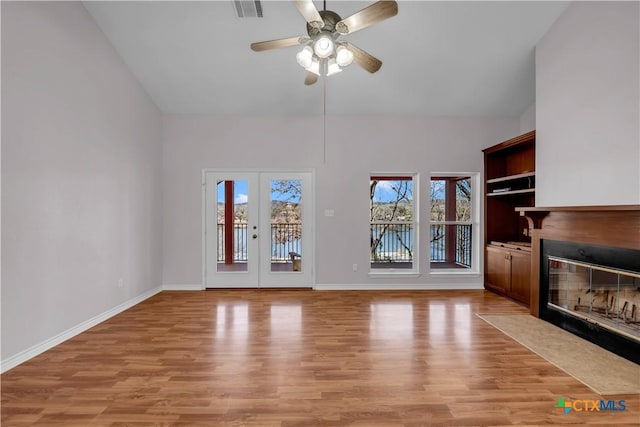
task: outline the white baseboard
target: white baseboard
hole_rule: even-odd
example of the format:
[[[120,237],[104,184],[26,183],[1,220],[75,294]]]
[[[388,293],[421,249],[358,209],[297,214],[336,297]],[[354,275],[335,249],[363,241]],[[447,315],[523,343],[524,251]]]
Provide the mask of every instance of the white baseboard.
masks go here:
[[[390,283],[372,284],[317,284],[314,286],[314,290],[397,290],[480,290],[484,289],[483,282],[471,283],[440,283],[418,284],[394,284]]]
[[[3,373],[50,349],[75,336],[108,319],[132,307],[162,291],[162,287],[156,287],[138,296],[126,301],[115,307],[107,311],[77,325],[57,335],[16,354],[4,360],[0,361],[0,373]]]
[[[204,290],[204,287],[200,284],[165,284],[161,287],[163,291],[199,291]]]

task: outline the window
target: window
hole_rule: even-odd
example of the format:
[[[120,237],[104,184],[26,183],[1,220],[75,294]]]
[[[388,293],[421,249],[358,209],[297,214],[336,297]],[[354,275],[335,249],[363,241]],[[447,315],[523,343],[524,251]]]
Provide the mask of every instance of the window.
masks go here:
[[[410,271],[414,271],[414,242],[417,235],[416,228],[414,202],[414,176],[372,175],[370,179],[370,267],[372,271],[382,271],[382,269],[402,269]]]
[[[473,224],[475,220],[473,204],[472,176],[444,176],[432,176],[430,183],[430,264],[431,270],[438,269],[472,269],[473,263],[474,228]]]

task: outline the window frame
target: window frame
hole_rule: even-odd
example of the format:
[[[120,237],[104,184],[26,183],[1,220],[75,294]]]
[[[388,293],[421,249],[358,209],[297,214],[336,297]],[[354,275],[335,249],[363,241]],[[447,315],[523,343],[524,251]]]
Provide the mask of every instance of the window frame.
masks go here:
[[[412,228],[412,251],[411,268],[389,268],[379,267],[373,268],[371,260],[371,228],[374,223],[387,223],[384,221],[372,221],[369,213],[369,232],[370,244],[368,245],[369,253],[369,276],[375,278],[400,277],[419,277],[420,253],[420,240],[419,217],[420,213],[419,196],[420,195],[419,186],[420,181],[418,172],[373,172],[369,174],[369,188],[371,188],[371,183],[374,179],[381,180],[410,180],[412,183],[412,206],[413,212],[411,221],[402,221],[401,224],[411,224]],[[396,223],[399,221],[388,221],[388,223]],[[371,204],[372,199],[370,194],[369,199]]]
[[[479,172],[432,172],[429,176],[428,194],[429,198],[427,216],[428,220],[426,257],[423,261],[427,263],[429,275],[452,275],[456,276],[467,275],[478,275],[481,271],[480,265],[481,261],[481,229],[480,225],[481,201],[481,177]],[[431,253],[431,226],[440,224],[445,225],[471,225],[471,264],[469,268],[432,268]],[[464,178],[467,177],[470,179],[471,189],[471,221],[433,221],[431,217],[432,202],[431,193],[431,182],[440,178],[444,180],[454,178]]]

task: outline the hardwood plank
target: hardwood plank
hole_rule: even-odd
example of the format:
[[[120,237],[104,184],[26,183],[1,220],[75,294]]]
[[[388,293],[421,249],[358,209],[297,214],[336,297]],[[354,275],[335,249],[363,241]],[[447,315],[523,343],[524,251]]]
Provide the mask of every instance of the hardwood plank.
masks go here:
[[[476,317],[476,313],[527,313],[527,308],[487,291],[342,291],[225,291],[163,292],[2,375],[2,426],[44,425],[49,426],[136,426],[159,425],[186,426],[389,426],[531,424],[636,425],[640,415],[640,395],[615,396],[615,400],[626,399],[626,412],[563,414],[555,405],[558,398],[599,400],[613,397],[595,395],[590,389]]]

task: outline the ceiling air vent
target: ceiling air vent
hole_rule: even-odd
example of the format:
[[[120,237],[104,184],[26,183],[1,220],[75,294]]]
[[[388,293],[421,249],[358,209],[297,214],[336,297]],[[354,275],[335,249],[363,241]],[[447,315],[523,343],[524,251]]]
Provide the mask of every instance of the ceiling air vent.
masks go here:
[[[260,0],[235,0],[233,1],[236,12],[237,18],[262,18],[263,14],[261,2]]]

